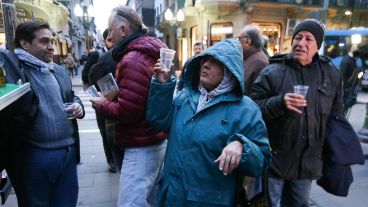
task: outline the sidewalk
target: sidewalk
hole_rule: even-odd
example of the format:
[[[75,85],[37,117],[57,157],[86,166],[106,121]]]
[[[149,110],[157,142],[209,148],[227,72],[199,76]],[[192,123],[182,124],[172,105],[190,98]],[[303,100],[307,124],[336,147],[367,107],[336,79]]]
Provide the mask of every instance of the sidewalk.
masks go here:
[[[350,187],[348,197],[338,197],[327,193],[320,187],[314,182],[312,186],[311,196],[311,200],[316,206],[321,207],[364,207],[368,206],[368,164],[367,159],[364,165],[353,165],[352,167],[354,180]],[[362,127],[365,117],[366,107],[364,103],[368,103],[368,93],[361,92],[358,97],[358,104],[354,105],[348,119],[354,128],[357,133]],[[368,144],[361,143],[362,148],[364,154],[368,154]]]
[[[80,86],[81,88],[82,84],[82,80],[81,78],[82,70],[84,65],[81,65],[78,69],[78,75],[74,76],[74,78],[71,78],[72,84],[73,87],[77,87]]]

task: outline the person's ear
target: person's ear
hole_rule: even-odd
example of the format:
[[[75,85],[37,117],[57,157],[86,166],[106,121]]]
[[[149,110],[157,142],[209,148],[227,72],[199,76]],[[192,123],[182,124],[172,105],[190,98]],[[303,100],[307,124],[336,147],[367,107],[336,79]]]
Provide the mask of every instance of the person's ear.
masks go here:
[[[29,42],[23,39],[20,40],[20,45],[24,50],[28,51],[31,46]]]
[[[247,38],[246,41],[246,43],[249,47],[252,46],[252,40],[249,38]]]
[[[122,24],[121,24],[120,28],[119,28],[123,37],[124,37],[128,36],[128,31],[129,33],[128,28],[124,23]]]

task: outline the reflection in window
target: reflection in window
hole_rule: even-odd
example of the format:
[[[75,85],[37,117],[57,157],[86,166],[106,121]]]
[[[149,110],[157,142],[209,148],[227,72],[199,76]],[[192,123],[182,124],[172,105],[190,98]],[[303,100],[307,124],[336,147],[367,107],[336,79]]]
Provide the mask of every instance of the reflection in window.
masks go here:
[[[201,40],[199,38],[198,26],[193,26],[193,28],[192,26],[190,30],[191,40],[190,50],[189,55],[190,53],[192,57],[194,55],[193,52],[193,48],[192,48],[195,43],[197,42],[201,42]]]
[[[210,46],[211,46],[222,40],[222,39],[231,38],[233,37],[233,24],[229,22],[225,23],[215,23],[211,25],[211,27]]]

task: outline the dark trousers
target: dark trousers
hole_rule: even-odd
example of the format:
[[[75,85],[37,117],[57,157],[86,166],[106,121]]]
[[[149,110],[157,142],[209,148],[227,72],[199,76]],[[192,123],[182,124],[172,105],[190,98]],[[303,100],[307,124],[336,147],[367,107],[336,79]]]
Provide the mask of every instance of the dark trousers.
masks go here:
[[[22,168],[22,190],[24,194],[25,206],[30,207],[74,207],[77,205],[78,193],[78,185],[76,155],[76,146],[71,146],[69,147],[65,147],[58,149],[41,149],[30,147],[26,149],[24,160],[24,165]]]
[[[109,143],[112,150],[112,155],[114,159],[115,165],[119,172],[121,172],[122,162],[124,155],[124,150],[122,149],[117,145],[116,146],[115,138],[115,134],[114,132],[115,128],[115,124],[107,124],[106,127],[106,131],[107,139]]]
[[[15,150],[13,149],[9,152],[13,154],[8,155],[9,160],[7,160],[5,165],[5,169],[10,180],[16,195],[19,207],[26,207],[24,199],[25,198],[24,193],[21,186],[22,184],[22,176],[21,176],[23,161],[22,152],[19,152],[19,148]]]
[[[74,77],[74,68],[67,68],[69,73],[69,76]]]
[[[287,180],[270,177],[268,179],[269,197],[273,207],[310,207],[308,202],[310,194],[312,180],[308,179],[301,179]]]
[[[108,164],[113,165],[115,164],[112,153],[112,147],[111,147],[109,142],[108,142],[106,133],[105,118],[100,114],[96,112],[96,116],[97,122],[99,128],[103,143],[103,146],[106,158]]]
[[[77,75],[78,75],[78,72],[79,66],[75,66],[74,70],[74,74]]]

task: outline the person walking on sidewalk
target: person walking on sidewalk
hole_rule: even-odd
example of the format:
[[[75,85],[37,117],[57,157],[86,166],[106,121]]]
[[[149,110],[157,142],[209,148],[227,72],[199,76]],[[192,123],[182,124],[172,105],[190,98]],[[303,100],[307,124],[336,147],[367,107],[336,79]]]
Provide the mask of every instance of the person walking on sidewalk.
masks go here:
[[[243,50],[243,62],[244,66],[245,84],[245,95],[249,96],[252,90],[253,84],[259,73],[264,67],[268,65],[268,58],[265,54],[262,49],[263,45],[263,38],[259,28],[253,25],[246,25],[241,31],[238,38],[242,46]]]
[[[269,196],[273,206],[309,206],[308,202],[310,193],[312,180],[321,178],[323,165],[322,154],[326,125],[330,112],[342,112],[342,79],[339,73],[329,59],[318,54],[318,50],[321,46],[324,34],[325,26],[317,20],[307,18],[296,26],[292,39],[292,47],[291,54],[280,55],[272,57],[269,65],[264,68],[254,83],[253,92],[250,97],[260,106],[267,126],[272,153],[272,162],[269,172],[268,184],[269,190]],[[306,96],[294,92],[293,86],[304,85],[309,86]]]
[[[75,63],[74,59],[70,53],[69,52],[65,60],[65,63],[70,76],[73,78],[74,78],[74,68],[76,67],[76,63]]]
[[[159,183],[158,206],[223,206],[232,207],[234,203],[236,184],[237,178],[242,175],[255,176],[261,175],[265,166],[270,162],[271,155],[267,135],[267,130],[263,121],[261,112],[256,104],[248,97],[243,96],[244,90],[244,80],[242,58],[242,50],[239,41],[232,39],[226,39],[214,45],[193,59],[189,64],[183,80],[188,82],[184,84],[184,89],[177,93],[173,101],[173,94],[176,82],[176,78],[169,73],[160,70],[160,62],[156,64],[154,77],[151,84],[147,107],[147,119],[158,130],[169,132],[168,144],[162,178]]]
[[[151,127],[146,120],[146,103],[148,95],[150,80],[153,74],[153,67],[160,55],[160,48],[168,48],[165,44],[157,38],[147,36],[143,28],[142,18],[132,9],[126,6],[120,6],[113,9],[109,18],[108,23],[109,35],[114,45],[112,53],[114,60],[118,62],[115,79],[119,87],[119,93],[116,99],[109,101],[104,98],[91,98],[93,108],[107,118],[117,119],[115,131],[116,143],[125,150],[121,172],[119,191],[117,206],[122,207],[127,207],[156,206],[156,183],[161,169],[166,147],[166,134],[158,131]]]
[[[77,206],[78,191],[77,164],[79,161],[79,140],[78,127],[76,118],[83,118],[84,114],[83,104],[79,98],[73,93],[71,82],[65,69],[53,63],[53,37],[48,23],[40,21],[34,21],[32,22],[25,22],[18,25],[15,32],[15,47],[14,52],[19,60],[21,69],[24,73],[23,81],[29,81],[31,88],[31,92],[29,92],[22,98],[21,105],[19,110],[23,113],[23,117],[17,119],[19,128],[25,127],[22,132],[23,146],[17,151],[21,155],[19,159],[13,161],[18,163],[19,179],[20,192],[16,196],[22,200],[20,206],[31,207],[42,206],[46,207],[53,206],[73,207]],[[72,113],[73,119],[70,119],[64,109],[63,103],[73,103],[70,107],[74,109]]]

